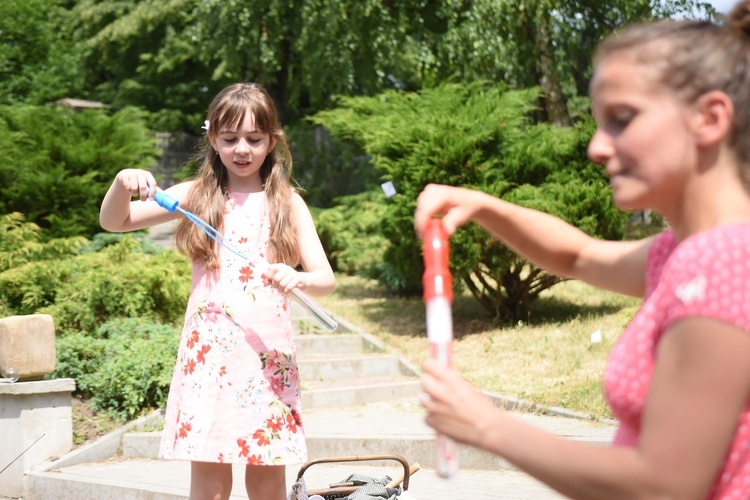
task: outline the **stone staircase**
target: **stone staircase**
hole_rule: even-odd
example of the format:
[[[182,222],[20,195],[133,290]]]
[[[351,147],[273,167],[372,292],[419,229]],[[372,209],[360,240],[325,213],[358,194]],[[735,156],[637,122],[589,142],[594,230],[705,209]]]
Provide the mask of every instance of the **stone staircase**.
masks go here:
[[[424,424],[422,410],[415,398],[420,389],[417,370],[388,349],[373,336],[336,317],[339,324],[335,332],[327,333],[315,327],[313,320],[295,302],[293,313],[296,322],[298,357],[303,393],[303,418],[310,461],[322,458],[399,454],[409,462],[430,469],[435,456],[434,431]],[[26,474],[23,500],[115,500],[186,500],[189,489],[189,462],[156,460],[163,421],[162,411],[158,411],[63,456],[47,461]],[[428,470],[415,475],[408,490],[418,499],[467,499],[482,498],[547,500],[562,498],[500,458],[477,449],[459,446],[461,473],[451,481],[441,480]],[[508,399],[496,398],[497,404],[517,413],[517,417],[557,435],[606,446],[611,440],[615,426],[581,418],[534,414]],[[315,465],[315,484],[322,485],[340,481],[353,472],[381,478],[383,467],[394,463]],[[236,464],[231,500],[247,498],[242,483],[243,467]],[[287,467],[287,484],[294,484],[298,467]]]
[[[303,399],[303,420],[311,412],[311,418],[327,425],[338,409],[358,407],[369,404],[387,404],[391,401],[407,399],[413,400],[419,390],[418,372],[397,356],[387,352],[386,347],[371,335],[357,331],[341,322],[334,333],[324,333],[300,306],[294,303],[295,330],[299,333],[296,340]],[[26,475],[24,500],[69,500],[115,498],[154,499],[154,491],[145,491],[141,494],[134,493],[131,486],[116,485],[117,481],[105,479],[97,480],[79,472],[88,469],[102,470],[104,464],[145,461],[162,462],[157,459],[163,416],[162,411],[157,411],[97,440],[74,450],[63,457],[54,458]],[[308,440],[309,453],[311,457],[329,456],[331,438],[309,435]],[[362,441],[349,442],[345,440],[338,443],[340,455],[352,455],[368,453]]]
[[[300,335],[297,339],[299,371],[302,383],[303,405],[304,410],[345,407],[415,396],[419,390],[418,375],[415,369],[408,365],[396,355],[385,352],[385,348],[373,337],[365,333],[323,334]]]

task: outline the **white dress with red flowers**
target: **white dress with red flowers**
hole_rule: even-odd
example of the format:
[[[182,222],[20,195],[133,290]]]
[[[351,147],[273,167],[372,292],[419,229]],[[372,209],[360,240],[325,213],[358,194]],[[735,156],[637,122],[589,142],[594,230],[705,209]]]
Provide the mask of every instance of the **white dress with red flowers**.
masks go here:
[[[225,248],[221,248],[222,270],[206,272],[200,264],[193,264],[193,281],[180,346],[169,394],[159,454],[161,458],[208,462],[265,465],[298,464],[307,461],[307,451],[300,417],[301,396],[289,299],[274,289],[264,286],[260,275],[265,263],[269,232],[265,193],[231,193],[227,197],[223,233],[230,243],[251,258],[244,260]]]

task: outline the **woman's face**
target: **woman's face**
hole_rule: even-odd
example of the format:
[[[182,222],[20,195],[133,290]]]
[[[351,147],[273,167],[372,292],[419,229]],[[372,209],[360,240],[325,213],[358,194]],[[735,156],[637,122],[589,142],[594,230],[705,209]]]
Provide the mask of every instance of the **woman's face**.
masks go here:
[[[226,125],[217,130],[210,140],[211,144],[218,154],[229,175],[229,188],[238,191],[252,191],[262,189],[262,182],[260,178],[260,169],[268,154],[273,149],[275,142],[270,135],[257,129],[255,124],[254,115],[248,111],[242,123],[236,126]]]
[[[679,205],[685,185],[695,170],[698,158],[695,137],[690,125],[691,110],[658,82],[654,71],[625,54],[615,55],[601,62],[591,82],[591,94],[593,110],[598,127],[588,146],[588,156],[593,162],[602,164],[610,180],[616,206],[625,210],[653,209],[665,216]]]

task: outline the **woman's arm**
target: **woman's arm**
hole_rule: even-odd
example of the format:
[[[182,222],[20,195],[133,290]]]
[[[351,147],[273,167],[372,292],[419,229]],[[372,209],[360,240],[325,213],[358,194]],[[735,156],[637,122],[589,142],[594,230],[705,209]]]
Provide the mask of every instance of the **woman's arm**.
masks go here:
[[[456,187],[430,184],[418,197],[415,215],[415,226],[420,235],[430,217],[442,215],[443,225],[450,236],[458,228],[473,220],[512,250],[536,265],[555,275],[582,280],[597,287],[641,298],[644,294],[646,261],[650,239],[624,242],[604,241],[592,237],[564,221],[546,213],[516,205],[479,191]]]
[[[423,403],[428,412],[427,421],[437,432],[497,454],[567,496],[580,499],[630,499],[649,498],[704,499],[727,453],[737,426],[737,421],[750,393],[750,333],[715,319],[694,317],[680,321],[665,333],[660,342],[656,365],[643,419],[641,439],[638,447],[596,447],[559,438],[522,423],[496,407],[454,371],[448,371],[431,361],[426,362],[422,388],[429,397]]]

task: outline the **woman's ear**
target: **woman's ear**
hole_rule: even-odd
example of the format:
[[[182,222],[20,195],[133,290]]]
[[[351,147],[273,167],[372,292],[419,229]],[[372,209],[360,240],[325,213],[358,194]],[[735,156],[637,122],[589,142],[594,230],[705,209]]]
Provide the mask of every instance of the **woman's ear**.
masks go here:
[[[718,144],[729,136],[734,114],[734,107],[731,98],[725,93],[721,91],[710,91],[700,97],[697,102],[697,116],[695,132],[698,144],[702,146],[712,146]]]
[[[269,145],[267,149],[267,155],[271,153],[273,150],[277,142],[277,138],[274,136],[272,135],[270,136]]]

